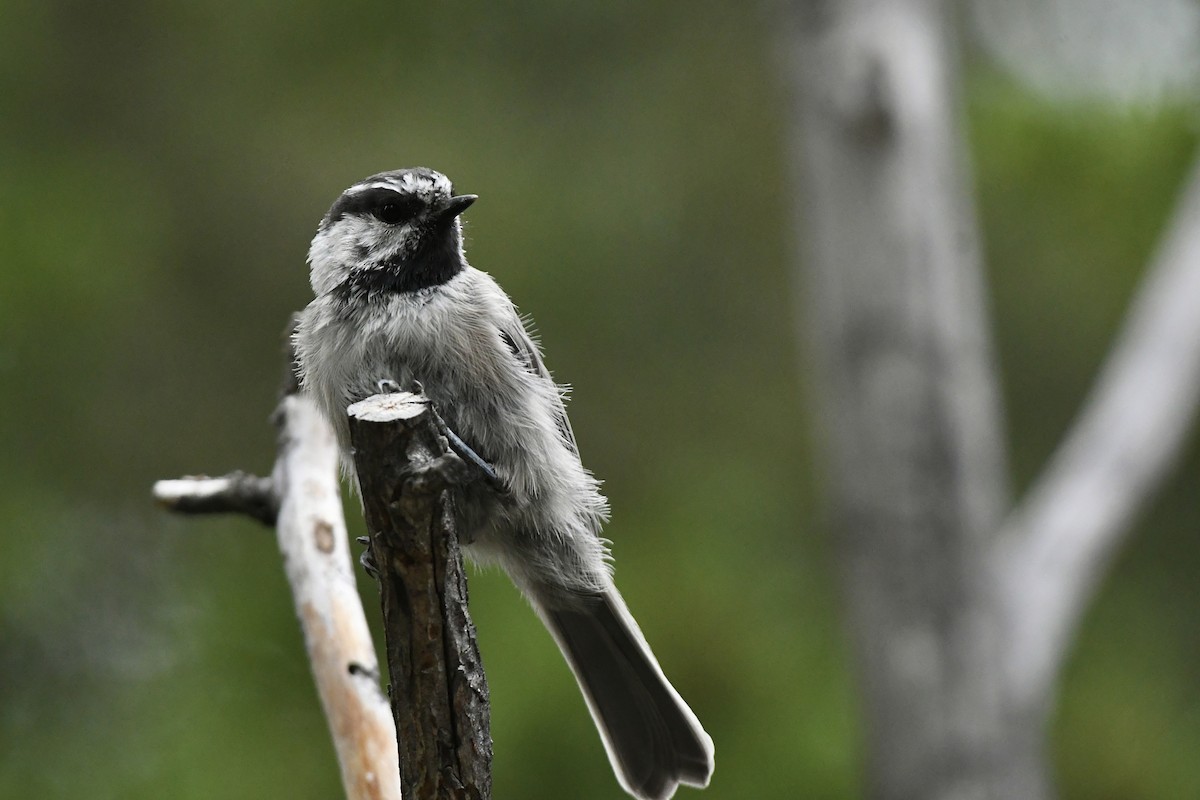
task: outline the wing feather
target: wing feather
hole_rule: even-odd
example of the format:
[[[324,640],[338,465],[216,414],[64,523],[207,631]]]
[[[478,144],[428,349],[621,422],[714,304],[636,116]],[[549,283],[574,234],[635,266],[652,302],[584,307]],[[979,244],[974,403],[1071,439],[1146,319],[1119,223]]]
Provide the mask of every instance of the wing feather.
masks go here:
[[[531,373],[553,384],[553,379],[543,360],[537,344],[527,328],[527,319],[513,319],[517,324],[503,324],[499,331],[501,339],[521,365]],[[558,398],[554,410],[556,424],[564,440],[575,454],[579,454],[576,440],[562,398],[565,388],[555,384]]]

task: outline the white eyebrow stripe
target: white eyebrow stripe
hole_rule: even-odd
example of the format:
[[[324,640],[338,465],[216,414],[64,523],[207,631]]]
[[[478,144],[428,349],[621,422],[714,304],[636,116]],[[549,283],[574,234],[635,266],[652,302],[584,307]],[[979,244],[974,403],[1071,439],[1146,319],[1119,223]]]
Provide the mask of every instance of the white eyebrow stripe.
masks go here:
[[[346,193],[355,194],[374,189],[386,189],[397,193],[401,193],[401,189],[391,182],[376,182],[369,184],[360,184],[349,189]]]

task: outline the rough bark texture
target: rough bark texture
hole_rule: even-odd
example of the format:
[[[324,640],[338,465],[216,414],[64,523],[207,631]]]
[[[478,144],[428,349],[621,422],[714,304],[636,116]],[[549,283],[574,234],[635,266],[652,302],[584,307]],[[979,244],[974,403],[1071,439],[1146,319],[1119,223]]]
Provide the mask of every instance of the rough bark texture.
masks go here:
[[[839,529],[844,592],[863,690],[870,795],[887,799],[1040,798],[1045,790],[1040,754],[1027,752],[1005,733],[998,627],[989,590],[988,545],[1007,503],[1000,406],[994,379],[975,219],[956,126],[956,92],[941,4],[932,0],[796,0],[790,6],[792,21],[788,69],[795,91],[793,153],[799,191],[803,318],[810,322],[832,479],[834,521]]]
[[[449,451],[425,399],[401,393],[373,397],[350,407],[350,429],[370,539],[370,554],[380,582],[392,706],[399,739],[402,783],[405,800],[484,799],[491,797],[491,744],[487,686],[467,608],[466,578],[457,538],[449,486],[465,477],[465,465]]]

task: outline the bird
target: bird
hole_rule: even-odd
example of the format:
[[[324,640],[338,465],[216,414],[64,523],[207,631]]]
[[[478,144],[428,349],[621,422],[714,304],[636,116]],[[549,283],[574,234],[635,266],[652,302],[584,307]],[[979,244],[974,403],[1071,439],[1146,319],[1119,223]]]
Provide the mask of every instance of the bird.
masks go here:
[[[666,800],[681,785],[707,787],[714,769],[714,742],[665,675],[615,584],[608,541],[600,535],[610,512],[597,479],[583,465],[564,402],[566,389],[554,381],[527,320],[490,274],[467,263],[460,216],[479,198],[457,193],[448,177],[424,166],[377,173],[343,191],[320,221],[307,256],[314,298],[301,313],[294,336],[299,381],[335,431],[347,471],[353,476],[347,407],[378,392],[382,385],[420,386],[461,448],[489,479],[472,480],[457,490],[455,505],[462,550],[476,563],[499,565],[523,593],[556,642],[579,685],[621,787],[639,800]]]

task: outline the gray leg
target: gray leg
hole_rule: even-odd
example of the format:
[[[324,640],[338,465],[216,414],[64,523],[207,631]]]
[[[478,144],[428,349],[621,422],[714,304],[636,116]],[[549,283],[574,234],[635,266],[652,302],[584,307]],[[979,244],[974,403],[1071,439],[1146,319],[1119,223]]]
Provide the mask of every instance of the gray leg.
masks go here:
[[[480,470],[489,481],[498,482],[499,478],[491,466],[448,427],[443,425],[442,432],[447,438],[450,448],[463,459]]]
[[[431,406],[439,431],[445,436],[452,452],[479,471],[493,488],[499,493],[507,494],[508,490],[491,465],[477,453],[451,429],[437,412],[435,407]]]

